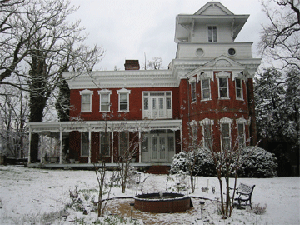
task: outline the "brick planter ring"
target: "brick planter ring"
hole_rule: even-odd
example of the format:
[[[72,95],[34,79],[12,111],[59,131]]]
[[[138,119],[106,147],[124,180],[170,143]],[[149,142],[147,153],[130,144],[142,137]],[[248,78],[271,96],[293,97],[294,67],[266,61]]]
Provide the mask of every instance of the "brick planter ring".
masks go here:
[[[164,193],[151,193],[139,195],[133,198],[135,199],[134,207],[139,210],[144,212],[165,213],[179,212],[183,212],[189,209],[192,205],[191,198],[179,193],[171,193],[168,192]]]

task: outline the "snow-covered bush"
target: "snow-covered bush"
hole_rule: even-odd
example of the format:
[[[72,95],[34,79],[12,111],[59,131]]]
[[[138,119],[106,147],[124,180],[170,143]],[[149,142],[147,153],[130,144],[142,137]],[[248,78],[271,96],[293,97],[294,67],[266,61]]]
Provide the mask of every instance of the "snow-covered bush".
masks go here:
[[[244,177],[272,177],[277,175],[277,159],[273,153],[268,152],[265,150],[259,147],[246,147],[241,150],[241,160],[242,166],[239,172],[239,176]]]
[[[214,176],[216,173],[215,167],[210,150],[206,148],[199,148],[195,151],[187,152],[181,152],[177,154],[174,155],[173,160],[171,166],[170,173],[173,174],[180,172],[180,171],[189,173],[191,168],[193,173],[194,174],[198,176]]]
[[[239,170],[239,177],[272,177],[277,175],[277,160],[275,156],[271,153],[259,147],[246,147],[241,149],[241,153],[240,157],[241,167]],[[189,174],[191,167],[194,175],[201,176],[216,176],[216,171],[214,162],[212,158],[212,154],[210,150],[206,148],[200,148],[193,152],[181,152],[174,155],[173,160],[171,166],[170,173],[173,174],[177,173],[181,171]]]

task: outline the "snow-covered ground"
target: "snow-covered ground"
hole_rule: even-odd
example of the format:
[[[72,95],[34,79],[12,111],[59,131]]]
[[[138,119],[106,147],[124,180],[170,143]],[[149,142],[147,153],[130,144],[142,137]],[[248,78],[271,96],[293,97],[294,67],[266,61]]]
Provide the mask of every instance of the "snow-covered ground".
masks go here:
[[[96,218],[96,213],[91,213],[84,215],[80,212],[74,212],[68,210],[69,215],[65,218],[61,218],[63,208],[71,201],[69,191],[80,190],[90,190],[97,189],[96,173],[91,171],[49,170],[7,166],[0,166],[0,224],[45,224],[48,220],[48,224],[82,224],[84,220],[88,224]],[[255,184],[253,195],[253,205],[259,204],[263,206],[267,205],[266,212],[262,215],[258,215],[248,210],[240,210],[234,209],[232,218],[222,220],[220,216],[217,212],[217,204],[215,200],[220,195],[217,178],[209,177],[211,178],[199,177],[196,184],[196,191],[191,194],[186,191],[182,192],[192,196],[193,208],[187,212],[183,213],[161,214],[142,213],[134,210],[132,216],[145,224],[300,224],[300,177],[277,178],[239,178],[238,183],[241,182],[251,185]],[[129,187],[123,195],[121,192],[121,187],[114,187],[110,197],[133,196],[138,192],[147,192],[171,190],[174,186],[176,177],[171,178],[166,175],[162,175],[142,174],[147,178],[145,182],[140,185],[138,191],[136,186]],[[129,205],[133,200],[130,198],[126,199],[116,199],[107,202],[107,213],[112,213],[124,217],[131,217],[131,209]],[[206,200],[202,213],[199,202],[204,200],[197,197],[204,197],[212,200]],[[202,192],[202,187],[210,187],[208,192]],[[212,193],[211,188],[216,187],[216,192]],[[55,221],[55,217],[60,218]]]

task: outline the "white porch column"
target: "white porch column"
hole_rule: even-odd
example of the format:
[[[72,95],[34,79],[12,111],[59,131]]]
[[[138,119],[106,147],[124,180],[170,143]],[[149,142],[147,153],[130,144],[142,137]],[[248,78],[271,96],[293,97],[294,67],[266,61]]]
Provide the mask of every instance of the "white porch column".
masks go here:
[[[181,145],[181,153],[183,150],[183,137],[182,130],[182,126],[180,127],[180,131]],[[176,152],[175,151],[175,153],[176,153]]]
[[[43,150],[43,146],[42,145],[44,138],[44,137],[41,133],[41,144],[40,157],[40,162],[43,163],[44,163]]]
[[[63,156],[62,158],[63,154],[63,145],[62,132],[62,128],[60,125],[60,151],[59,160],[59,164],[62,164],[63,160]]]
[[[141,163],[142,161],[142,142],[141,131],[139,131],[139,158],[138,162]]]
[[[91,144],[92,141],[91,132],[92,134],[91,129],[89,129],[88,132],[88,136],[89,146],[89,150],[88,163],[91,163],[92,150],[91,146],[92,142]]]
[[[32,135],[32,131],[30,127],[29,130],[29,140],[28,155],[28,162],[26,163],[30,164],[31,162],[31,145]]]
[[[114,133],[112,130],[111,135],[111,163],[115,162],[113,161],[114,159],[114,151],[113,153],[114,149],[113,147],[114,145],[114,140],[113,136],[114,138]]]

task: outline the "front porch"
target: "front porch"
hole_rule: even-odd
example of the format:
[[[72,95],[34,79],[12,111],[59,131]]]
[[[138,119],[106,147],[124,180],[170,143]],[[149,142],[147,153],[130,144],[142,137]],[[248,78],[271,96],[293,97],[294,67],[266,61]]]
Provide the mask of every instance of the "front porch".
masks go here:
[[[181,120],[142,120],[138,121],[91,121],[69,122],[54,122],[56,123],[46,122],[38,123],[32,122],[28,124],[29,128],[29,143],[28,166],[31,167],[57,168],[91,168],[100,161],[105,161],[107,167],[116,167],[120,156],[120,152],[127,148],[134,146],[136,152],[132,161],[132,165],[136,167],[165,166],[169,166],[173,155],[181,150],[181,145],[177,143],[181,142],[182,136]],[[46,137],[51,138],[51,148],[55,150],[54,154],[46,154],[48,151],[40,147],[38,150],[39,162],[31,162],[31,135],[37,133],[42,137]],[[134,136],[128,135],[132,142],[131,144],[124,145],[120,138],[120,134],[126,132],[136,135]],[[70,145],[66,151],[65,140],[68,137]],[[56,144],[53,148],[52,144],[52,138]],[[105,139],[100,135],[105,134]],[[39,140],[43,143],[43,138]],[[85,137],[83,142],[83,133]]]

